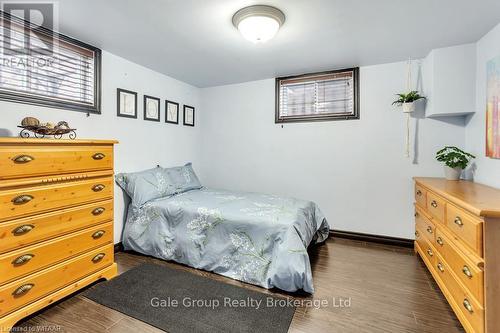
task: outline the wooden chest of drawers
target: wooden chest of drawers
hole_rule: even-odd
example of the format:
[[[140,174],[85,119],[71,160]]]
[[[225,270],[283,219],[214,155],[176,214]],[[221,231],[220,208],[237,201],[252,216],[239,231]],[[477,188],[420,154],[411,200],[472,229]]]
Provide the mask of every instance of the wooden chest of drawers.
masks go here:
[[[415,250],[421,257],[444,294],[466,331],[478,333],[485,332],[489,333],[500,332],[500,190],[467,181],[448,181],[438,178],[415,178]]]
[[[110,279],[117,274],[113,251],[113,146],[117,141],[91,140],[64,140],[0,138],[0,332],[8,332],[17,321],[70,294],[100,279]]]

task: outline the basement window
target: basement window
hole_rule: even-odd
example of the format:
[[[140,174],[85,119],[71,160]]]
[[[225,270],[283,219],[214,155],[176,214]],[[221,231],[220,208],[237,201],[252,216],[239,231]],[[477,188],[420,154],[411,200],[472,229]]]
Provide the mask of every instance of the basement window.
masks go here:
[[[0,11],[0,46],[1,50],[0,69],[0,99],[14,102],[73,110],[91,113],[100,113],[101,101],[101,50],[97,48],[40,26],[36,26],[27,21]]]
[[[276,78],[276,98],[275,123],[318,121],[336,120],[359,119],[359,68],[347,69],[285,77]]]

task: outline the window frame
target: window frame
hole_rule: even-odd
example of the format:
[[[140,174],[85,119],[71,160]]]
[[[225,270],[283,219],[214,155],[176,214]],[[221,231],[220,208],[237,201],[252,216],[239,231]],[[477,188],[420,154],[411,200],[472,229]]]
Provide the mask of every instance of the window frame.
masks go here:
[[[79,103],[67,101],[63,101],[48,97],[40,96],[29,92],[25,93],[12,91],[5,91],[0,88],[0,100],[5,101],[40,106],[83,112],[86,113],[101,114],[102,92],[102,53],[101,49],[65,35],[51,30],[44,27],[36,26],[37,31],[51,35],[55,39],[87,49],[94,52],[94,106],[83,105]],[[0,10],[0,14],[3,19],[10,20],[19,24],[27,24],[31,29],[34,25],[30,22]]]
[[[275,123],[278,124],[298,122],[334,121],[339,120],[353,120],[360,119],[359,104],[359,67],[350,68],[327,71],[302,74],[283,77],[277,77],[275,80]],[[285,80],[306,78],[320,75],[337,74],[343,72],[353,72],[354,89],[353,94],[353,113],[349,115],[341,114],[337,115],[333,114],[314,116],[298,116],[291,118],[280,118],[280,82]]]

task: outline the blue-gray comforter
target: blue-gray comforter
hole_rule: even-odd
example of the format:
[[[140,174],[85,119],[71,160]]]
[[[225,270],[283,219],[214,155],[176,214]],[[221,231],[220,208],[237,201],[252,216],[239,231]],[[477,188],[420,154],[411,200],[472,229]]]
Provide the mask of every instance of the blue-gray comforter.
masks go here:
[[[156,257],[177,262],[267,288],[276,287],[286,291],[303,290],[311,294],[314,290],[311,269],[307,249],[311,242],[321,243],[328,237],[329,226],[325,218],[315,203],[291,198],[254,193],[244,193],[203,188],[168,197],[151,201],[139,208],[130,205],[126,224],[124,229],[123,242],[125,248]]]

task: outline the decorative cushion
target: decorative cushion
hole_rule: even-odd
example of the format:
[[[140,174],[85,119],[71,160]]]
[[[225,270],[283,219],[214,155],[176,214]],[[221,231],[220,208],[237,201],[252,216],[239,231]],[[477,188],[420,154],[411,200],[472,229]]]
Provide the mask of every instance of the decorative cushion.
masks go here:
[[[203,188],[192,167],[192,163],[188,163],[185,165],[180,167],[166,168],[164,169],[170,180],[172,185],[175,189],[176,194],[185,192],[191,190]]]
[[[148,201],[163,197],[167,197],[176,193],[175,188],[168,178],[163,168],[162,167],[155,168],[133,173],[121,173],[116,175],[115,179],[119,185],[130,197],[134,206],[139,207]]]

